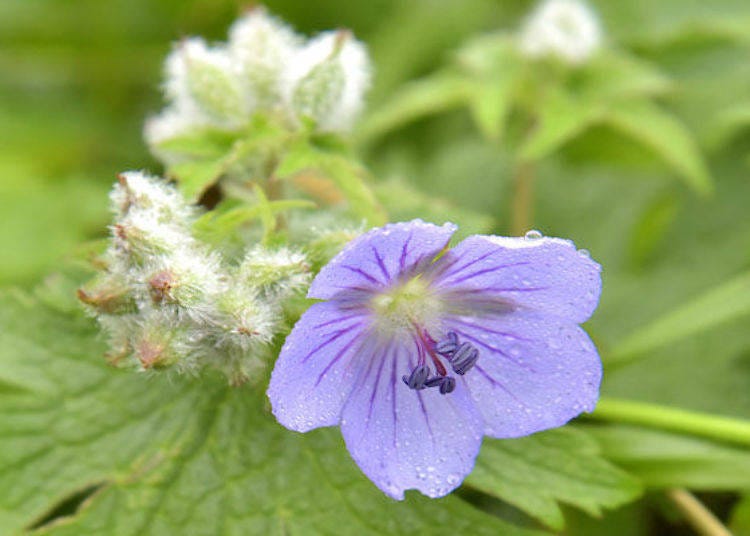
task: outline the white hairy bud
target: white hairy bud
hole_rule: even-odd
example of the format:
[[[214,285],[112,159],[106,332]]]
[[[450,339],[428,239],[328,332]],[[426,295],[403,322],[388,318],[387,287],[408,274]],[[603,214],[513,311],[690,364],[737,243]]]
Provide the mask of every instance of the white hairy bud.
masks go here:
[[[297,117],[312,119],[321,131],[339,131],[349,129],[363,105],[364,95],[369,87],[371,70],[368,56],[364,45],[353,38],[349,31],[325,32],[313,39],[297,54],[286,73],[289,104]]]
[[[248,251],[238,270],[237,278],[241,281],[254,287],[261,291],[263,296],[271,298],[282,299],[300,290],[308,285],[311,277],[310,268],[305,256],[301,253],[285,248],[270,250],[260,247],[254,247]]]
[[[229,126],[235,125],[245,112],[245,104],[231,58],[227,50],[219,47],[209,48],[201,38],[191,38],[180,43],[169,56],[166,63],[167,76],[166,93],[178,109],[188,115],[203,116]]]
[[[555,57],[572,65],[578,65],[587,61],[599,48],[602,38],[600,25],[595,15],[588,6],[578,0],[545,0],[531,15],[526,22],[520,37],[520,48],[528,56],[533,58],[546,57]]]
[[[267,13],[263,7],[255,7],[231,26],[229,33],[229,50],[243,86],[246,105],[253,108],[273,108],[280,104],[282,96],[282,75],[284,67],[289,64],[302,40],[292,29]]]

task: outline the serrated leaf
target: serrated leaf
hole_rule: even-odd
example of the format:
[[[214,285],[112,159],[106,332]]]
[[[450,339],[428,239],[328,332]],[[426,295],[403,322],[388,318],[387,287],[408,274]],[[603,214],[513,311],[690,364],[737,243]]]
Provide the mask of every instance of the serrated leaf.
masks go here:
[[[521,158],[528,160],[537,160],[545,157],[557,150],[563,145],[583,132],[602,117],[604,110],[599,100],[582,98],[568,94],[558,89],[551,89],[537,109],[537,122],[533,130],[520,149]]]
[[[407,84],[385,103],[370,112],[358,129],[357,136],[360,142],[367,143],[418,119],[460,107],[467,103],[472,92],[472,86],[471,82],[458,73],[448,72],[442,72]]]
[[[598,516],[604,508],[612,508],[634,500],[641,492],[640,483],[602,458],[597,443],[583,431],[570,428],[562,428],[511,440],[485,440],[474,471],[467,480],[469,484],[514,505],[553,529],[560,530],[564,527],[564,519],[559,503],[575,506],[594,516]]]
[[[587,426],[588,431],[599,443],[606,458],[641,479],[645,485],[655,488],[676,487],[687,487],[698,490],[713,491],[747,488],[750,471],[750,452],[746,449],[717,443],[709,440],[658,430],[648,429],[627,425]]]
[[[700,151],[692,135],[680,121],[654,104],[644,100],[627,100],[607,107],[605,122],[621,132],[631,137],[650,148],[682,178],[696,193],[707,194],[713,190],[713,183]]]
[[[734,278],[703,294],[672,311],[650,322],[614,346],[607,359],[607,364],[616,364],[682,339],[694,335],[750,313],[750,272]]]
[[[412,493],[401,503],[386,498],[359,472],[344,449],[338,430],[321,430],[305,435],[289,432],[277,424],[267,410],[262,386],[238,388],[228,387],[223,379],[149,376],[110,368],[100,356],[103,346],[90,320],[77,316],[61,315],[25,299],[23,304],[5,295],[0,298],[0,384],[14,387],[0,390],[0,467],[0,533],[16,533],[42,519],[62,501],[94,485],[97,491],[70,516],[58,519],[39,530],[45,534],[116,534],[120,535],[207,534],[455,534],[464,531],[481,534],[538,535],[477,510],[455,496],[433,501]]]
[[[365,219],[372,226],[383,224],[386,219],[383,211],[375,196],[365,182],[366,170],[359,164],[347,156],[334,152],[321,150],[306,142],[300,142],[291,146],[276,169],[276,175],[281,179],[287,179],[303,172],[308,171],[317,172],[332,182],[348,202],[352,211],[358,216]]]

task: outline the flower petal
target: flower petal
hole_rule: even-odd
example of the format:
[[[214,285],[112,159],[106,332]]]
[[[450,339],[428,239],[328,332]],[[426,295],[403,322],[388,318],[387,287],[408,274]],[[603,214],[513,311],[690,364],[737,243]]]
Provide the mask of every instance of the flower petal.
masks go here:
[[[579,252],[571,241],[555,238],[526,239],[475,235],[464,240],[436,263],[436,280],[434,287],[453,294],[471,307],[472,301],[479,302],[497,300],[554,315],[575,323],[582,323],[589,318],[597,306],[601,290],[601,267],[583,252]]]
[[[493,437],[504,438],[524,436],[545,429],[561,426],[584,411],[592,412],[596,404],[602,373],[601,361],[591,340],[579,326],[531,311],[516,311],[490,318],[452,317],[446,320],[447,329],[455,331],[460,339],[472,342],[481,353],[474,368],[464,376],[470,391],[485,420],[485,433]]]
[[[303,432],[319,427],[339,424],[343,406],[358,375],[362,360],[358,353],[366,326],[366,321],[362,311],[343,310],[334,302],[313,304],[302,316],[286,339],[272,373],[268,393],[274,415],[282,425],[292,430]]]
[[[343,250],[322,269],[312,283],[308,294],[309,298],[329,299],[347,290],[375,290],[384,286],[403,275],[418,271],[432,261],[435,257],[447,244],[456,229],[455,225],[449,223],[439,226],[418,220],[404,223],[389,224],[381,228],[374,229],[350,242]]]
[[[385,493],[394,499],[403,500],[405,489],[417,489],[422,493],[433,498],[443,496],[457,487],[472,469],[481,444],[483,432],[482,418],[471,399],[463,381],[458,380],[455,391],[442,396],[435,387],[418,391],[409,389],[402,381],[402,375],[408,375],[416,364],[409,348],[393,343],[377,357],[373,359],[363,373],[344,408],[341,428],[347,446],[353,458],[365,474]]]

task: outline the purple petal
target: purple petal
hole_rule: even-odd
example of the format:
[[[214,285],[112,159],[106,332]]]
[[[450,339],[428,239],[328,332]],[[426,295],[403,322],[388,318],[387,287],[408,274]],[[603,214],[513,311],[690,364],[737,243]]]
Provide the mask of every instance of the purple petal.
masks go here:
[[[350,242],[343,250],[322,269],[312,283],[308,294],[309,298],[329,299],[347,290],[360,290],[371,291],[386,286],[403,274],[412,273],[421,269],[432,261],[435,257],[447,244],[456,229],[455,225],[449,223],[439,226],[418,220],[404,223],[389,224],[381,228],[374,229]]]
[[[304,313],[287,338],[272,373],[268,393],[274,415],[281,424],[292,430],[303,432],[319,427],[339,424],[343,405],[358,375],[362,360],[358,353],[366,326],[366,320],[362,311],[342,310],[335,302],[315,303]]]
[[[469,341],[481,352],[475,367],[463,377],[485,421],[485,433],[493,437],[506,438],[523,436],[545,429],[561,426],[584,411],[593,411],[597,401],[602,372],[600,359],[593,344],[585,332],[578,326],[560,319],[530,311],[516,311],[490,318],[452,317],[446,320],[446,328],[456,332],[461,340]]]
[[[353,458],[362,470],[384,493],[398,500],[404,499],[404,490],[417,489],[422,493],[433,498],[445,495],[457,487],[472,469],[481,444],[483,432],[482,418],[470,398],[463,381],[459,379],[455,391],[442,396],[435,387],[418,391],[409,389],[401,380],[402,375],[408,375],[415,365],[411,349],[392,343],[365,368],[344,409],[341,428],[347,446]]]
[[[470,307],[472,302],[500,301],[554,315],[574,323],[582,323],[589,318],[597,306],[601,290],[601,267],[585,254],[578,252],[571,241],[555,238],[526,239],[474,235],[466,239],[439,260],[436,267],[437,280],[433,286],[453,295]]]

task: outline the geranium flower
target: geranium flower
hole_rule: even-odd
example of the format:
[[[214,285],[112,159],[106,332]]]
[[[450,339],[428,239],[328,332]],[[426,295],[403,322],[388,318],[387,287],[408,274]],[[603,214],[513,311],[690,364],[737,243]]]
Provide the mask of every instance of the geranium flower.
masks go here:
[[[354,240],[316,275],[307,296],[325,301],[312,305],[289,334],[273,371],[268,393],[276,419],[285,427],[299,432],[339,424],[348,450],[363,472],[387,495],[403,500],[405,490],[414,488],[431,497],[443,496],[457,487],[473,467],[483,436],[513,438],[562,425],[584,411],[593,411],[598,395],[602,367],[595,346],[578,324],[588,319],[597,305],[601,287],[600,266],[567,240],[540,237],[514,238],[471,236],[450,250],[446,247],[456,228],[453,224],[438,226],[417,220],[374,229]]]

